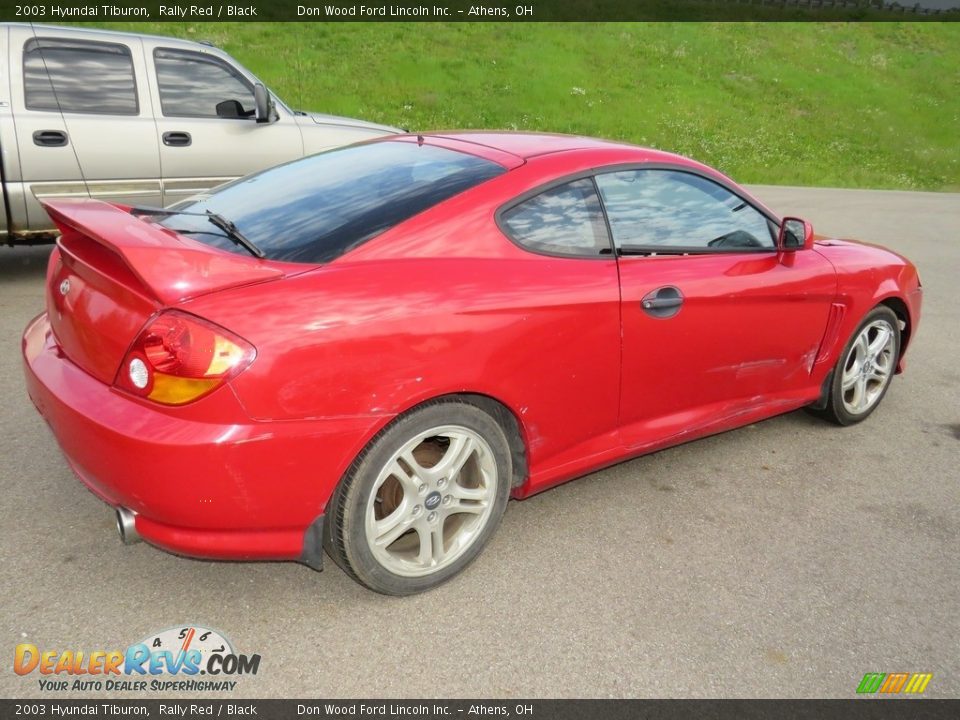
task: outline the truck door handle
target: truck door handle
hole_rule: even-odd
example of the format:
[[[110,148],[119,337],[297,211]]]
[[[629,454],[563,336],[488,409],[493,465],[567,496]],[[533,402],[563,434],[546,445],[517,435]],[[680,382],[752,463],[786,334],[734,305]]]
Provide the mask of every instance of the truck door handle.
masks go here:
[[[684,298],[679,289],[672,286],[665,286],[652,291],[643,297],[641,301],[641,306],[644,312],[653,317],[660,318],[668,318],[677,314],[682,306]]]
[[[168,132],[164,132],[162,136],[163,143],[168,146],[177,147],[191,146],[192,140],[190,133],[179,131],[170,131]]]
[[[39,146],[48,147],[61,147],[68,145],[68,137],[66,132],[58,130],[37,130],[32,135],[34,144]]]

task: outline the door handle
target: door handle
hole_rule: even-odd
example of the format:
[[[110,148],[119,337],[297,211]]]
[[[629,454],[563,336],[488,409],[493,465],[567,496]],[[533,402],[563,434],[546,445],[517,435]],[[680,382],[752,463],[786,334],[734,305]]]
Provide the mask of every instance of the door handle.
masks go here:
[[[163,143],[168,146],[177,147],[191,146],[192,140],[190,133],[181,131],[170,131],[168,132],[164,132],[162,136]]]
[[[678,313],[683,303],[684,297],[678,288],[671,286],[665,286],[652,291],[643,297],[641,301],[641,306],[644,312],[653,317],[660,318],[670,318]]]
[[[68,137],[66,132],[59,130],[37,130],[32,135],[34,144],[39,146],[48,147],[61,147],[68,145]]]
[[[682,305],[682,299],[678,298],[654,298],[652,299],[643,301],[643,307],[646,309],[663,309],[677,307]]]

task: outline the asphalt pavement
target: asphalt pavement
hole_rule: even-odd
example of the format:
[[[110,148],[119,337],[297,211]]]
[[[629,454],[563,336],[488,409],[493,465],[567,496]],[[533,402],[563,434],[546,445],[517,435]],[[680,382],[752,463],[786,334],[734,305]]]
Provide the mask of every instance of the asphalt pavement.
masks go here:
[[[41,310],[46,249],[0,249],[0,652],[0,697],[83,697],[83,693],[43,694],[34,674],[21,678],[11,670],[16,643],[32,642],[43,650],[106,650],[122,648],[162,629],[196,623],[222,631],[240,652],[261,654],[260,671],[221,697],[851,697],[865,672],[933,672],[926,696],[960,696],[960,233],[960,195],[950,194],[759,187],[753,190],[776,211],[808,218],[820,232],[875,241],[908,255],[919,267],[925,293],[923,320],[908,356],[908,372],[896,378],[881,407],[864,424],[840,430],[800,411],[615,466],[527,500],[511,503],[501,528],[479,560],[459,578],[428,594],[402,599],[374,595],[348,579],[332,562],[319,574],[297,564],[204,562],[175,557],[144,544],[125,548],[117,539],[112,512],[72,477],[52,437],[26,396],[20,364],[20,335],[28,320]]]

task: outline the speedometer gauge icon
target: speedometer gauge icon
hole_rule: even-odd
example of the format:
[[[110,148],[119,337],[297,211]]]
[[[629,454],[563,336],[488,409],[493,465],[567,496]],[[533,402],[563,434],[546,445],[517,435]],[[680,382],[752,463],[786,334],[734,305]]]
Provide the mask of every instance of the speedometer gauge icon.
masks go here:
[[[215,654],[226,655],[233,655],[234,651],[229,641],[218,631],[199,625],[173,627],[148,636],[141,641],[153,652],[171,652],[173,657],[183,656],[190,651],[199,651],[201,659],[197,664],[200,668],[205,668],[211,655]],[[205,674],[205,670],[201,670],[199,674]]]

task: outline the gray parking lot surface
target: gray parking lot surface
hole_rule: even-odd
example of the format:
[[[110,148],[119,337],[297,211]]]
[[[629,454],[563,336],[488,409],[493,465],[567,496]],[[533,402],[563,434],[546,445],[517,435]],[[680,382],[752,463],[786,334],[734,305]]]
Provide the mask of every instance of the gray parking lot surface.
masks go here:
[[[926,295],[922,325],[908,356],[907,373],[897,377],[879,410],[867,422],[844,430],[797,412],[615,466],[510,506],[503,524],[484,554],[461,577],[423,596],[401,599],[373,595],[348,579],[331,561],[320,575],[294,563],[215,563],[178,558],[143,544],[124,548],[116,538],[112,511],[75,480],[24,390],[19,351],[21,329],[41,309],[44,266],[49,249],[0,249],[0,497],[2,501],[0,624],[0,696],[40,696],[36,674],[19,678],[11,670],[15,644],[28,641],[44,649],[118,650],[164,628],[195,623],[218,629],[242,652],[263,655],[259,674],[242,679],[232,696],[638,697],[851,697],[864,672],[933,672],[927,696],[960,696],[960,195],[759,187],[756,194],[778,212],[808,217],[820,232],[875,241],[907,254],[918,265]]]

